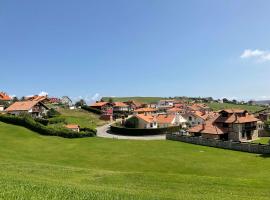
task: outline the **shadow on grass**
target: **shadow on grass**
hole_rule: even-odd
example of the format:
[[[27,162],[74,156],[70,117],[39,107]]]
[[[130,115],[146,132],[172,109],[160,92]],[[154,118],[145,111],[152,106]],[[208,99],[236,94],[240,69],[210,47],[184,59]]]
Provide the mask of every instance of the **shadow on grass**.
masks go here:
[[[260,157],[265,158],[270,158],[270,154],[261,154]]]

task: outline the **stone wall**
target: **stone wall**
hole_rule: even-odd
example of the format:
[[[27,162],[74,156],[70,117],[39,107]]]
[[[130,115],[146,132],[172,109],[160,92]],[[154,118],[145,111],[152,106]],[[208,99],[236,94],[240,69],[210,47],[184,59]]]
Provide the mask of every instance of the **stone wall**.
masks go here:
[[[188,143],[201,145],[219,148],[234,150],[246,152],[261,154],[270,154],[270,145],[266,145],[260,144],[239,142],[229,141],[225,141],[213,139],[207,139],[200,137],[183,136],[170,134],[167,134],[166,137],[167,140],[171,140],[184,142]]]

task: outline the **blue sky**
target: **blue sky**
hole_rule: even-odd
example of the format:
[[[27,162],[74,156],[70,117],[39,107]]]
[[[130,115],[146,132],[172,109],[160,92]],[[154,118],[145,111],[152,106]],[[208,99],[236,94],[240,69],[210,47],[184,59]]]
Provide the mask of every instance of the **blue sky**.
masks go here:
[[[0,0],[0,66],[1,72],[0,89],[19,96],[35,94],[44,90],[53,96],[68,95],[75,98],[80,96],[90,98],[97,94],[104,96],[202,96],[225,97],[243,99],[261,99],[270,98],[269,76],[270,70],[270,49],[269,44],[270,29],[269,24],[270,14],[269,10],[270,1],[228,0],[221,1],[163,0],[113,0],[97,0],[93,1],[87,0],[23,0]]]

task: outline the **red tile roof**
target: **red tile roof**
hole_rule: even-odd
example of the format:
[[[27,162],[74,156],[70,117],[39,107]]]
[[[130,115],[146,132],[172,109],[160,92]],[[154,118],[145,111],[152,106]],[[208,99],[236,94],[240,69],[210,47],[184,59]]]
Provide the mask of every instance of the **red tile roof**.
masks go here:
[[[101,107],[106,105],[107,104],[109,103],[107,102],[95,102],[97,103],[93,103],[93,104],[89,106],[92,107]]]
[[[128,105],[122,102],[115,102],[112,104],[116,107],[128,107]]]
[[[69,124],[65,126],[66,128],[71,129],[76,129],[80,128],[80,126],[76,124]]]
[[[231,116],[227,117],[222,117],[222,115],[219,116],[216,120],[216,122],[225,123],[245,123],[256,122],[260,120],[252,115],[248,114],[247,114],[244,116],[237,116],[237,114],[232,114]]]
[[[136,112],[154,112],[158,110],[154,108],[140,108],[133,111]]]
[[[9,106],[6,110],[7,112],[18,111],[27,111],[29,110],[38,103],[40,102],[36,101],[22,101],[20,102],[16,102]]]
[[[209,134],[220,135],[225,133],[228,131],[225,128],[221,127],[218,126],[214,124],[212,120],[210,121],[206,121],[205,124],[201,124],[193,127],[189,129],[188,128],[188,132],[193,133],[202,133]]]
[[[221,112],[226,112],[231,114],[232,113],[243,113],[248,111],[241,109],[225,109],[220,111]]]
[[[161,124],[171,124],[173,121],[175,117],[175,115],[171,115],[161,114],[163,115],[158,115],[156,118],[158,123]]]
[[[172,123],[175,117],[175,115],[171,115],[161,114],[156,116],[152,115],[138,114],[135,116],[149,123],[153,122],[157,122],[159,124],[168,124]]]
[[[0,93],[0,100],[5,101],[10,101],[12,99],[7,93],[1,92]]]
[[[136,117],[141,119],[149,123],[154,122],[152,121],[156,121],[155,117],[151,115],[139,114],[137,114]]]
[[[183,109],[175,107],[168,109],[167,112],[179,112],[183,111]]]

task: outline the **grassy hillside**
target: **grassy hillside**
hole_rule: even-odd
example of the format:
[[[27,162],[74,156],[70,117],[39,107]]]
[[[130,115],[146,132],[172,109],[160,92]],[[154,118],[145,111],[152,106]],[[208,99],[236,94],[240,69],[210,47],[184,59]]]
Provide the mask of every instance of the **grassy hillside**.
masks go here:
[[[107,101],[111,98],[112,98],[114,102],[118,101],[122,102],[130,100],[134,100],[142,103],[148,103],[157,102],[162,99],[166,99],[163,97],[105,97],[101,98],[105,101]]]
[[[252,154],[225,150],[170,141],[133,141],[95,138],[73,139],[67,139],[56,137],[49,137],[41,136],[21,127],[0,123],[0,199],[91,199],[95,200],[120,199],[148,200],[157,199],[163,200],[184,199],[194,200],[209,199],[224,199],[263,200],[270,199],[269,194],[270,158]]]
[[[101,120],[100,120],[98,115],[92,113],[79,109],[75,110],[65,109],[60,109],[59,111],[61,114],[61,116],[56,118],[63,118],[65,119],[67,123],[76,124],[80,125],[82,127],[87,128],[85,127],[91,128],[95,128],[98,126],[104,125],[104,124],[108,122]]]
[[[254,106],[252,105],[242,105],[226,103],[208,103],[208,106],[214,110],[215,110],[215,111],[224,109],[233,108],[248,110],[248,111],[253,113],[254,112],[264,109],[263,107],[255,105]]]

